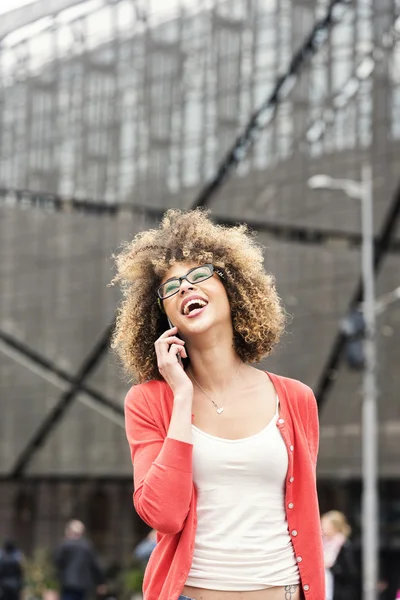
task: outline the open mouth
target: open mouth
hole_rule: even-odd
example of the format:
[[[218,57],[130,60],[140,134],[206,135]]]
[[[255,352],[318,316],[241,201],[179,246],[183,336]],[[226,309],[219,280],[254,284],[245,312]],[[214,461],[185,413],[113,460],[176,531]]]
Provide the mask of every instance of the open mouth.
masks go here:
[[[183,315],[193,317],[201,313],[205,309],[208,304],[208,302],[204,300],[199,298],[194,298],[196,299],[189,300],[184,306],[182,311]]]

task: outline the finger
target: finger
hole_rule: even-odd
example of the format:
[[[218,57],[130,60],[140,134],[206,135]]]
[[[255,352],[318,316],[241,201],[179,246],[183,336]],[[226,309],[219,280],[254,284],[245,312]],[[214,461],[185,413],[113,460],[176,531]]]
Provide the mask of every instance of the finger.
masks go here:
[[[180,352],[183,347],[177,344],[171,344],[169,347],[165,344],[159,344],[156,348],[157,360],[158,368],[162,370],[168,365],[172,364],[177,360],[177,356]]]
[[[180,338],[179,338],[175,335],[168,335],[170,330],[168,330],[162,334],[155,342],[155,346],[157,351],[157,346],[163,345],[165,341],[168,344],[174,343],[173,342],[181,344],[185,342]],[[178,328],[174,328],[175,330]]]
[[[164,338],[162,341],[163,343],[166,342],[169,344],[176,343],[180,345],[184,345],[185,343],[185,341],[180,338],[179,338],[176,336],[170,336],[172,337]]]
[[[168,360],[169,348],[170,348],[169,344],[167,344],[163,343],[163,340],[158,339],[154,345],[156,353],[158,363],[164,363]]]
[[[187,354],[186,349],[182,346],[181,345],[178,349],[178,356],[180,356],[182,358],[187,358]]]
[[[175,333],[176,334],[178,330],[176,326],[174,326],[174,327],[167,330],[157,339],[163,339],[170,336]]]
[[[169,352],[166,352],[166,356],[163,356],[163,353],[157,357],[158,367],[160,372],[164,372],[165,368],[169,365],[173,365],[177,361],[181,366],[182,364],[181,358],[187,358],[187,354],[186,350],[183,346],[175,344],[171,344]],[[162,346],[166,347],[164,344],[158,347],[161,348]]]
[[[158,339],[155,344],[156,355],[159,360],[165,361],[168,354],[170,350],[172,344],[174,343],[182,347],[184,346],[185,342],[179,338],[175,336],[170,336],[172,337],[162,339]]]
[[[173,357],[179,355],[185,357],[187,357],[186,351],[184,347],[180,345],[174,344],[173,343],[170,347],[168,354],[168,358],[173,360],[172,356]]]

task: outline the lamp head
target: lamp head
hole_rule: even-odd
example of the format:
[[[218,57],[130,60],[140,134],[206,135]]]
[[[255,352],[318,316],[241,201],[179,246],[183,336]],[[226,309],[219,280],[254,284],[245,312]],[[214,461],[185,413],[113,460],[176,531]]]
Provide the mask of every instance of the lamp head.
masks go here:
[[[326,175],[322,174],[317,174],[308,179],[308,186],[312,189],[316,189],[331,188],[332,186],[332,178]]]

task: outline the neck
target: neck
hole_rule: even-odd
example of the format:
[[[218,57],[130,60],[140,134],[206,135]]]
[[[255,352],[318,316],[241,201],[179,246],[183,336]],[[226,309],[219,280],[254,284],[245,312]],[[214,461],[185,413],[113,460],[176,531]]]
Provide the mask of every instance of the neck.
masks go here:
[[[225,335],[213,334],[201,336],[201,340],[191,340],[186,342],[187,348],[191,363],[190,370],[199,384],[207,390],[217,395],[223,392],[235,376],[242,362],[234,349],[232,340],[233,336],[233,330]]]

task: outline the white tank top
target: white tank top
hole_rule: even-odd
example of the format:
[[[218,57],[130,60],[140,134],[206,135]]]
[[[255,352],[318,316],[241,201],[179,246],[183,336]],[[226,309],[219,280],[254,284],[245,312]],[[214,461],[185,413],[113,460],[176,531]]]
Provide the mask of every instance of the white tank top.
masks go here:
[[[286,447],[276,424],[278,413],[278,402],[276,414],[270,423],[259,433],[247,438],[230,440],[213,436],[202,431],[193,425],[193,476],[197,491],[197,508],[198,522],[193,559],[186,585],[200,588],[229,591],[253,591],[275,586],[294,585],[299,583],[299,573],[288,529],[284,504],[284,494],[288,460]]]

